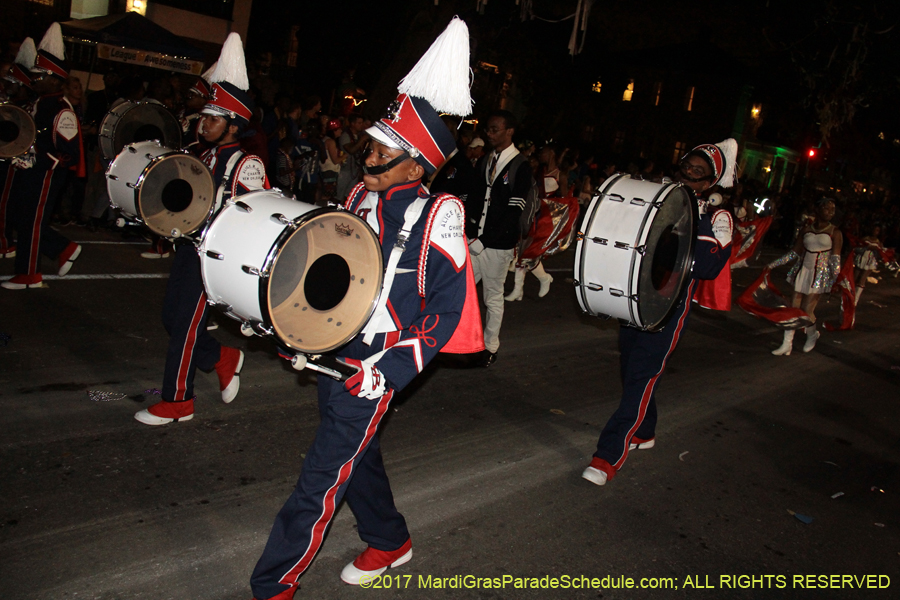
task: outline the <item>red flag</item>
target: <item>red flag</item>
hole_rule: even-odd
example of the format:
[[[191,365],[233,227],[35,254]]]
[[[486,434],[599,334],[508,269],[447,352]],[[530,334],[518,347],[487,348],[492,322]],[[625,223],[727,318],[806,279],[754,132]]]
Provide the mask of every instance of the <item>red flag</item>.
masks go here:
[[[746,311],[751,314],[769,321],[783,329],[799,329],[810,325],[812,321],[807,313],[801,309],[789,306],[789,303],[772,282],[770,269],[764,268],[760,276],[736,299],[737,304]]]
[[[852,250],[848,255],[834,285],[834,289],[838,289],[841,294],[841,302],[842,316],[841,323],[836,326],[829,323],[824,324],[825,329],[832,331],[849,330],[853,328],[855,321],[855,293],[856,289],[854,271],[854,258],[855,254]]]
[[[732,251],[731,264],[736,265],[743,261],[747,261],[754,256],[762,240],[773,221],[774,216],[767,216],[740,224],[735,227],[734,238],[732,244]],[[745,263],[739,266],[747,266]]]

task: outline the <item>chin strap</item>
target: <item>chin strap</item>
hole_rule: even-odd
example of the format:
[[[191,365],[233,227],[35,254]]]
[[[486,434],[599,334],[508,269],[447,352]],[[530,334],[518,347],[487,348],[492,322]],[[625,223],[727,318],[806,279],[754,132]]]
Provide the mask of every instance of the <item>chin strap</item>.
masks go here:
[[[411,157],[407,152],[404,152],[386,164],[374,166],[368,166],[363,163],[362,169],[365,175],[380,175],[394,168]]]

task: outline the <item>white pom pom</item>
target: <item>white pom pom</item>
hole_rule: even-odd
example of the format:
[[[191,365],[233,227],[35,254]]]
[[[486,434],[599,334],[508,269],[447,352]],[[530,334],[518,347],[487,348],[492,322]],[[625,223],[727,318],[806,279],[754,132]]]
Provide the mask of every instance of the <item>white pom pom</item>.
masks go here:
[[[425,99],[436,111],[465,117],[472,112],[472,100],[470,94],[469,39],[467,26],[458,17],[454,17],[446,29],[435,41],[398,86],[398,92]]]
[[[21,44],[19,50],[15,59],[15,63],[24,67],[31,69],[34,65],[36,60],[37,52],[33,39],[27,36]]]
[[[47,30],[37,49],[47,52],[60,60],[65,60],[65,48],[59,23],[54,22]]]
[[[227,82],[246,92],[249,88],[249,83],[241,38],[238,33],[232,31],[227,38],[224,44],[214,71],[209,81],[210,83]]]
[[[719,185],[725,188],[729,188],[734,186],[736,175],[738,144],[732,137],[717,144],[723,156],[725,165],[725,169],[719,181]]]
[[[212,64],[210,68],[206,71],[200,76],[209,84],[212,76],[216,69],[218,65],[218,60]]]

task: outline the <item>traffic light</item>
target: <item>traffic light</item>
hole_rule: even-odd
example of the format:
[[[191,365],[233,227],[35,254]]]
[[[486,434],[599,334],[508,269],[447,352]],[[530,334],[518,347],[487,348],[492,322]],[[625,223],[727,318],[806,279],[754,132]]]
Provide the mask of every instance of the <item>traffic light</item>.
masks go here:
[[[808,151],[808,154],[809,158],[812,158],[816,156],[816,149],[812,148]]]

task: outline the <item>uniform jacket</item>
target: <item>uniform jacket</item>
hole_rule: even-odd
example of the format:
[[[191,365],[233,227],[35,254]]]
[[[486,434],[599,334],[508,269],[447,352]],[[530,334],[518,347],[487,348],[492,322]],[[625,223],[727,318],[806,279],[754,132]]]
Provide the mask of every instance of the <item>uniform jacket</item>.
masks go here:
[[[484,247],[505,250],[514,248],[518,244],[520,235],[520,218],[525,202],[525,198],[531,188],[532,176],[531,167],[527,161],[513,161],[514,156],[504,164],[500,161],[493,183],[489,182],[489,168],[492,152],[480,159],[474,185],[466,200],[466,234],[469,239],[479,238]],[[482,235],[478,235],[479,225],[484,209],[490,191],[490,199]],[[511,185],[510,169],[515,164],[519,165],[516,173],[512,178],[515,188]]]
[[[430,198],[413,227],[402,256],[387,300],[387,315],[389,332],[376,334],[370,347],[362,343],[362,333],[339,352],[340,356],[373,361],[394,389],[399,390],[406,386],[450,340],[459,325],[467,293],[467,270],[468,250],[463,229],[464,215],[461,203],[455,197],[441,203],[433,216],[431,209],[440,198],[430,195],[419,180],[394,186],[383,192],[368,192],[362,184],[357,185],[348,196],[345,207],[364,219],[375,230],[382,248],[385,266],[404,221],[405,210],[416,198]]]
[[[243,156],[238,158],[233,170],[229,175],[227,183],[229,187],[226,191],[230,197],[237,197],[252,191],[270,188],[263,161],[257,156],[248,154],[242,150],[239,142],[235,142],[210,148],[203,152],[200,158],[212,172],[215,185],[217,189],[226,182],[226,172],[228,163],[234,154],[240,152]]]
[[[83,162],[81,132],[78,117],[61,92],[42,96],[35,103],[32,111],[37,131],[35,142],[36,159],[35,168],[47,170],[70,168],[78,168]]]

